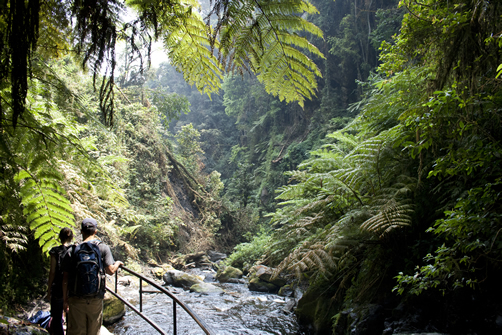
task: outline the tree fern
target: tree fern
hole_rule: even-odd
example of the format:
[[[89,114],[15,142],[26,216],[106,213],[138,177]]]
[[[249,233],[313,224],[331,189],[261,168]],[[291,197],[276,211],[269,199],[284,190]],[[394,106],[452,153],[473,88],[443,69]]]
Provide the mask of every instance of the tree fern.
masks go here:
[[[393,229],[411,225],[412,220],[410,215],[413,211],[411,205],[399,203],[394,199],[390,199],[385,205],[381,207],[378,213],[361,224],[361,229],[367,231],[374,233],[382,237]]]
[[[49,252],[50,248],[58,244],[58,236],[60,229],[67,227],[73,227],[74,223],[73,210],[68,200],[63,196],[64,190],[60,187],[58,178],[54,178],[54,175],[50,176],[46,174],[43,178],[37,178],[26,170],[20,170],[14,179],[21,184],[19,193],[24,209],[23,211],[30,229],[34,232],[34,237],[39,240],[39,243],[45,252]]]
[[[7,248],[15,252],[18,252],[25,249],[28,241],[26,229],[25,227],[18,225],[3,223],[0,226],[0,238]]]
[[[181,4],[174,6],[169,21],[170,28],[164,36],[164,44],[172,64],[183,74],[185,79],[190,85],[194,85],[201,91],[208,94],[219,91],[223,77],[223,71],[220,64],[214,54],[208,38],[210,30],[204,23],[201,16],[190,6]]]
[[[221,21],[216,26],[215,35],[219,34],[220,40],[220,51],[230,65],[229,69],[241,68],[249,65],[253,71],[258,74],[258,79],[264,83],[266,91],[288,102],[297,101],[302,107],[305,98],[309,98],[315,94],[316,84],[315,76],[321,76],[320,71],[315,64],[306,54],[312,54],[319,57],[323,57],[319,50],[304,37],[297,34],[299,32],[307,32],[317,36],[322,36],[321,30],[300,16],[301,12],[314,13],[318,12],[309,2],[298,0],[270,1],[246,0],[248,1],[234,1],[225,3]],[[298,48],[305,50],[304,54]]]
[[[349,133],[364,119],[359,117],[358,121],[328,136],[335,142],[312,152],[310,158],[298,166],[301,171],[290,172],[293,183],[281,188],[277,199],[284,200],[280,203],[282,207],[271,215],[273,223],[277,224],[278,228],[269,245],[269,259],[278,261],[278,271],[291,271],[299,274],[307,272],[315,278],[323,274],[328,275],[352,265],[357,257],[350,254],[363,240],[381,238],[395,229],[411,225],[413,209],[410,200],[417,179],[409,177],[400,160],[400,152],[395,146],[406,134],[402,126],[396,126],[377,133],[369,133],[357,138]]]

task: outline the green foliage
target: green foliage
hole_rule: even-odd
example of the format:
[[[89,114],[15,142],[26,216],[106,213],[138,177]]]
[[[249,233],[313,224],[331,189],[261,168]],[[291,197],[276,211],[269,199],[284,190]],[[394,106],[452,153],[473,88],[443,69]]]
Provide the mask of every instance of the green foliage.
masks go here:
[[[204,153],[201,148],[199,143],[200,133],[194,128],[192,124],[188,124],[190,125],[183,126],[180,132],[176,134],[176,138],[178,143],[178,154],[182,157],[183,162],[192,173],[200,172],[201,168],[201,160],[199,156]]]
[[[190,104],[186,98],[175,93],[166,94],[159,90],[154,90],[152,96],[152,100],[151,102],[158,110],[162,119],[163,119],[166,124],[168,124],[174,119],[179,119],[179,115],[183,114],[187,114],[190,110]]]
[[[352,129],[368,129],[368,115],[362,115],[358,120],[343,130],[330,135],[336,142],[311,153],[312,158],[299,165],[300,171],[294,171],[289,173],[294,183],[279,189],[280,193],[276,198],[283,200],[282,207],[271,214],[272,222],[279,227],[274,234],[268,253],[270,262],[279,262],[278,271],[287,270],[294,272],[300,277],[302,273],[311,272],[315,277],[330,274],[343,268],[352,246],[363,238],[383,238],[397,228],[410,225],[412,209],[409,202],[414,186],[414,179],[403,173],[402,167],[398,160],[399,154],[393,147],[405,136],[402,127],[397,126],[376,134],[365,140],[353,136],[348,132]]]
[[[268,91],[278,96],[280,100],[297,101],[302,105],[305,98],[311,98],[316,88],[315,76],[320,74],[315,63],[298,49],[304,49],[306,53],[310,53],[323,57],[318,49],[297,33],[304,31],[321,37],[322,31],[301,17],[301,13],[315,13],[315,8],[309,2],[296,0],[276,2],[242,1],[227,3],[214,2],[208,18],[213,14],[218,18],[216,25],[211,26],[209,18],[205,24],[202,18],[194,9],[199,5],[194,1],[179,2],[167,7],[141,1],[130,1],[129,4],[140,11],[144,20],[162,35],[163,41],[172,64],[183,74],[186,81],[208,94],[219,90],[225,71],[242,71],[248,67],[259,76]],[[217,50],[221,55],[215,55],[213,50]]]
[[[68,200],[63,196],[64,191],[58,184],[58,180],[57,176],[47,174],[38,180],[26,170],[21,170],[14,178],[15,181],[21,184],[20,193],[21,202],[24,207],[24,214],[31,230],[34,231],[34,238],[38,240],[44,252],[48,253],[51,248],[59,244],[58,238],[59,232],[62,228],[71,228],[74,224],[73,210]]]
[[[500,9],[487,3],[487,16],[478,12],[474,3],[455,3],[433,7],[415,3],[402,2],[412,12],[405,17],[405,28],[396,41],[396,48],[388,49],[386,62],[383,66],[386,71],[399,70],[412,55],[428,60],[426,64],[419,65],[433,70],[434,75],[427,98],[423,98],[421,107],[407,111],[401,118],[403,124],[417,132],[416,144],[408,143],[412,157],[419,157],[429,180],[435,181],[435,187],[429,191],[443,194],[436,208],[443,213],[427,231],[435,235],[441,242],[435,252],[427,254],[416,268],[414,274],[401,273],[397,276],[398,284],[395,288],[399,293],[421,294],[424,290],[436,288],[445,294],[462,287],[480,288],[497,268],[501,254],[499,236],[501,209],[499,205],[501,145],[499,139],[501,135],[499,82],[495,80],[500,46],[492,37],[491,32],[501,28]],[[472,39],[472,22],[476,22],[476,38]],[[453,47],[450,41],[456,41]]]
[[[255,1],[240,1],[228,3],[221,9],[222,15],[221,26],[217,26],[216,33],[220,33],[220,42],[218,46],[225,59],[234,63],[228,62],[228,66],[233,70],[248,66],[256,73],[258,78],[265,86],[266,91],[287,102],[296,101],[303,107],[304,98],[311,98],[315,91],[317,85],[315,77],[321,75],[315,63],[306,55],[300,52],[297,48],[302,48],[308,53],[323,57],[319,50],[304,37],[300,36],[299,32],[307,32],[317,36],[322,36],[322,31],[298,14],[305,13],[317,13],[315,7],[307,1],[297,0],[279,2]],[[220,12],[217,4],[215,12]]]
[[[198,142],[200,137],[200,133],[194,128],[192,124],[182,127],[182,130],[176,136],[179,146],[179,153],[183,158],[188,159],[196,155],[203,153]]]
[[[45,278],[48,274],[47,268],[49,265],[45,256],[41,249],[39,243],[30,236],[23,242],[24,250],[12,250],[4,243],[0,243],[0,290],[2,293],[0,296],[0,302],[4,314],[11,312],[15,313],[14,306],[22,302],[25,302],[35,296],[42,296],[47,289],[45,281],[40,278]]]
[[[247,271],[260,260],[266,249],[266,246],[270,240],[270,232],[263,229],[261,229],[258,234],[254,235],[249,242],[245,242],[237,245],[231,255],[225,260],[225,264],[242,269],[243,271]]]

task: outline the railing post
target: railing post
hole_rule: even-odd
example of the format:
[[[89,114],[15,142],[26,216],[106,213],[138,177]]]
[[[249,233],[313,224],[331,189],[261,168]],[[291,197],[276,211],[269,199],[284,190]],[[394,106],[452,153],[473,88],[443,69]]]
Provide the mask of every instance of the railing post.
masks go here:
[[[158,325],[142,313],[142,293],[164,293],[173,300],[173,330],[174,334],[177,334],[177,319],[176,312],[178,303],[184,309],[207,335],[211,335],[215,333],[209,330],[207,325],[205,325],[203,321],[199,319],[191,309],[176,298],[173,294],[163,287],[153,281],[130,269],[124,266],[121,266],[122,269],[138,278],[139,278],[140,310],[124,299],[117,294],[117,289],[118,277],[116,273],[115,293],[111,288],[106,287],[106,290],[115,296],[147,322],[161,334],[163,335],[167,335]],[[156,288],[158,291],[143,290],[142,285],[143,281],[144,281]]]
[[[140,312],[142,312],[142,278],[140,278],[139,281],[139,293],[140,297],[139,298],[140,308]]]
[[[177,333],[177,324],[176,307],[176,302],[177,301],[173,300],[173,331],[174,335],[178,334]]]
[[[115,273],[115,293],[117,293],[118,279],[118,268],[117,271]]]

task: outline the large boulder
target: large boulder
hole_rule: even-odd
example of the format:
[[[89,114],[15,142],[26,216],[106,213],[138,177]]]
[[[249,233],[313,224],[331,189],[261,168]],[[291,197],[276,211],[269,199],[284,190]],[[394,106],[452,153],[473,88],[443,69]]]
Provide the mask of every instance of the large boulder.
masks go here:
[[[214,251],[208,251],[207,255],[208,255],[210,261],[215,263],[222,260],[227,258],[227,256],[226,254]]]
[[[164,274],[168,271],[170,270],[174,270],[174,269],[171,265],[167,264],[164,264],[160,265],[151,269],[152,274],[157,278],[159,279],[163,278]]]
[[[262,265],[252,268],[248,288],[253,291],[276,293],[280,290],[280,288],[286,284],[286,280],[283,278],[278,276],[276,277],[273,276],[273,269]]]
[[[232,279],[237,279],[241,278],[243,274],[242,271],[236,268],[229,266],[225,266],[227,267],[220,268],[217,273],[216,278],[216,279],[222,283],[228,282]]]
[[[181,287],[185,289],[189,289],[192,286],[196,284],[202,283],[202,279],[197,276],[193,275],[177,270],[169,270],[164,274],[163,279],[167,285],[171,285],[177,287]]]
[[[212,284],[204,282],[202,282],[194,285],[190,287],[190,291],[207,295],[218,294],[222,294],[224,293],[223,289],[220,288]]]
[[[202,263],[207,263],[210,261],[207,257],[205,252],[197,252],[199,253],[194,253],[185,255],[172,259],[171,262],[172,263],[174,268],[179,269],[184,269],[189,268],[200,267]]]
[[[256,277],[254,277],[249,280],[248,287],[250,291],[254,291],[270,293],[274,293],[278,292],[279,288],[275,285],[271,283],[261,280]]]
[[[103,302],[103,322],[106,326],[114,323],[121,319],[125,314],[126,312],[124,303],[114,296],[108,292],[106,292]]]

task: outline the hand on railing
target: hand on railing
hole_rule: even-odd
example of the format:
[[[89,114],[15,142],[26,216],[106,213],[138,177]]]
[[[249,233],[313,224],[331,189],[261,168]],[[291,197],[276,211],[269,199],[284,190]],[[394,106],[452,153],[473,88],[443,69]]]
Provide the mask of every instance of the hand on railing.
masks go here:
[[[109,266],[105,268],[106,273],[110,275],[113,275],[118,269],[120,267],[124,265],[124,263],[120,261],[116,261],[114,264],[110,265]]]

